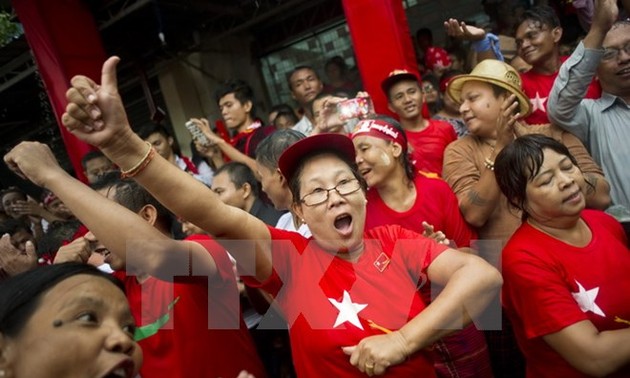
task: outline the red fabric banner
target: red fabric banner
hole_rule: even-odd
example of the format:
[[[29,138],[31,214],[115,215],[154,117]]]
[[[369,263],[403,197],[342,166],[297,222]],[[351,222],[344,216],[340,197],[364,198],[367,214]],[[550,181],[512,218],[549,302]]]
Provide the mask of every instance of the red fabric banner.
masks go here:
[[[66,104],[65,93],[68,89],[70,80],[74,75],[84,74],[100,82],[101,67],[106,57],[99,33],[91,12],[81,0],[13,0],[12,4],[24,29],[25,35],[33,53],[40,74],[47,92],[69,156],[78,178],[86,183],[80,159],[92,148],[69,133],[61,123],[61,116],[65,110]]]

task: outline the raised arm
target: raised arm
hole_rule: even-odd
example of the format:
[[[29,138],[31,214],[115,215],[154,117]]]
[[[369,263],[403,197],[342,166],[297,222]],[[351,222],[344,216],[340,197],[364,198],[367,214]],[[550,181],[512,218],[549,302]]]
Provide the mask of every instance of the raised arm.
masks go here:
[[[473,50],[477,53],[477,62],[487,59],[491,59],[504,60],[503,56],[500,51],[499,40],[495,35],[487,33],[484,29],[469,25],[462,21],[457,21],[459,20],[451,18],[444,22],[445,30],[448,36],[458,39],[471,41]]]
[[[85,76],[73,77],[67,96],[69,103],[62,118],[64,125],[78,138],[99,148],[125,172],[137,167],[143,167],[133,176],[137,181],[151,192],[155,198],[176,214],[185,218],[218,238],[256,241],[256,278],[265,280],[271,273],[270,250],[270,235],[264,223],[242,210],[223,204],[211,190],[188,174],[168,162],[157,154],[146,165],[140,164],[147,155],[149,147],[130,128],[122,102],[118,92],[116,74],[117,57],[113,57],[104,62],[100,86]],[[252,258],[250,251],[230,250],[237,260]]]
[[[570,57],[561,67],[548,98],[547,111],[551,121],[566,130],[573,133],[588,145],[589,129],[599,125],[592,125],[587,109],[582,101],[595,74],[603,54],[602,45],[604,38],[617,16],[618,10],[615,0],[596,0],[595,5],[595,15],[589,32]]]
[[[5,160],[11,167],[34,183],[50,190],[58,196],[64,203],[110,252],[120,256],[126,261],[150,275],[164,279],[172,279],[174,275],[187,275],[189,266],[193,268],[194,275],[214,276],[217,269],[213,259],[200,244],[174,240],[151,225],[156,215],[154,208],[146,207],[143,211],[142,217],[91,189],[65,172],[59,165],[48,147],[36,142],[22,142],[5,156]]]
[[[257,166],[255,160],[241,152],[211,130],[207,119],[203,119],[192,118],[190,120],[196,124],[213,145],[217,146],[223,154],[233,161],[239,162],[247,165],[253,172],[257,172]]]

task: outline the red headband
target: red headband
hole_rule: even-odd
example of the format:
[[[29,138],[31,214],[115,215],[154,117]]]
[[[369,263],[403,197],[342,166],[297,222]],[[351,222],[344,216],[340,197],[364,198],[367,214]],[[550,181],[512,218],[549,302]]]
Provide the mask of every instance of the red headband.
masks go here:
[[[403,149],[405,152],[407,149],[407,145],[405,137],[402,132],[383,120],[375,120],[370,119],[366,120],[363,120],[357,123],[351,135],[351,139],[360,136],[366,135],[398,143]]]

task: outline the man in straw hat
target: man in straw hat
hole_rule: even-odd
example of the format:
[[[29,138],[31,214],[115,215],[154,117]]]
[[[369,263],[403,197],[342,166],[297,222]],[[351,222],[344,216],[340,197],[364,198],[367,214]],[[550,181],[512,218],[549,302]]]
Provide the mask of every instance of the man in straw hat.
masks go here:
[[[466,221],[477,228],[480,240],[477,245],[480,254],[498,265],[502,246],[521,223],[520,213],[510,208],[505,197],[501,194],[494,175],[494,161],[497,154],[520,134],[536,132],[552,136],[567,146],[578,159],[578,164],[592,185],[586,192],[588,206],[600,208],[609,206],[608,186],[599,167],[594,163],[579,140],[569,133],[563,132],[548,125],[534,127],[521,125],[517,119],[530,114],[531,106],[527,97],[521,90],[521,80],[517,71],[509,65],[497,60],[488,59],[479,63],[470,74],[453,77],[447,89],[447,94],[460,103],[460,111],[470,133],[450,145],[445,152],[443,176],[459,199],[460,209]],[[506,322],[502,333],[492,332],[486,333],[495,376],[523,376],[524,363]]]
[[[630,161],[630,151],[627,146],[630,141],[630,20],[616,21],[618,12],[617,2],[613,0],[596,1],[596,10],[592,26],[587,36],[578,46],[575,51],[562,67],[549,97],[549,116],[555,123],[579,137],[588,147],[594,158],[602,167],[611,185],[611,195],[613,203],[630,209],[630,171],[627,166]],[[584,93],[595,73],[599,78],[603,91],[602,97],[596,100],[584,99]]]

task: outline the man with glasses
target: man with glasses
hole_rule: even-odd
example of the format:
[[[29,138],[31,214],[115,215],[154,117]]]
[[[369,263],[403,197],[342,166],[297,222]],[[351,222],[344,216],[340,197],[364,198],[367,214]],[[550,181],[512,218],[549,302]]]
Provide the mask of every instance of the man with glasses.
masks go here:
[[[429,173],[434,173],[441,176],[444,151],[448,144],[457,139],[457,135],[452,127],[448,122],[434,119],[428,119],[423,115],[425,95],[420,85],[418,77],[414,74],[406,70],[393,70],[380,85],[388,99],[388,108],[399,116],[400,122],[407,136],[412,162],[417,169]]]
[[[550,120],[578,136],[588,148],[594,159],[602,168],[611,185],[611,196],[613,203],[630,209],[630,170],[628,166],[630,159],[630,150],[627,146],[630,142],[630,20],[616,21],[619,12],[616,0],[595,1],[595,13],[590,31],[571,56],[562,66],[558,77],[550,94],[548,108]],[[596,73],[598,77],[603,91],[602,97],[598,99],[585,99],[584,95],[589,84]]]

